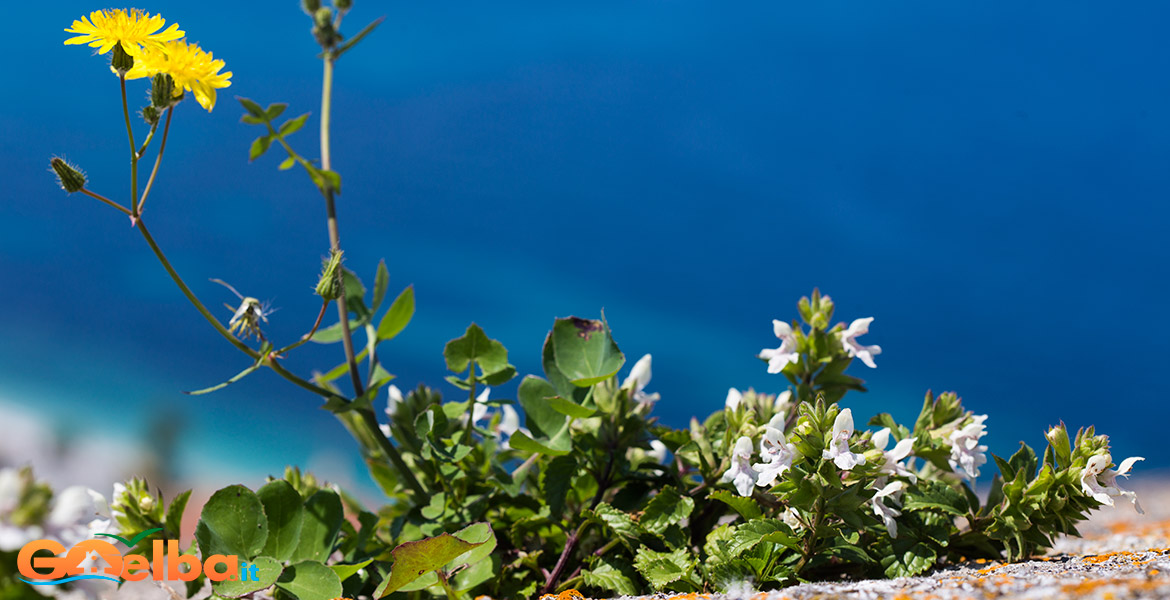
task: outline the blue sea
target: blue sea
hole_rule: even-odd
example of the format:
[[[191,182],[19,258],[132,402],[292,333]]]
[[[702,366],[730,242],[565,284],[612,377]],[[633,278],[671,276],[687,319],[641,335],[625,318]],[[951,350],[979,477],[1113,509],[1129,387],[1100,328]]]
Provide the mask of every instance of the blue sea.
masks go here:
[[[442,347],[474,321],[507,346],[520,374],[540,373],[540,344],[557,316],[606,317],[629,363],[651,353],[660,421],[678,428],[721,407],[729,387],[776,392],[786,387],[755,355],[777,344],[770,321],[795,319],[797,300],[817,287],[837,302],[836,320],[875,317],[864,343],[882,345],[876,369],[852,365],[871,391],[844,399],[859,417],[886,411],[912,422],[927,390],[959,392],[969,409],[986,414],[992,452],[1010,455],[1021,440],[1042,448],[1044,429],[1061,421],[1111,434],[1115,457],[1145,456],[1137,471],[1170,465],[1160,442],[1170,413],[1165,353],[1170,169],[1170,46],[1164,42],[1170,6],[1153,2],[918,3],[500,2],[413,3],[358,0],[343,29],[350,34],[380,15],[386,22],[337,64],[333,164],[344,180],[338,207],[346,264],[371,285],[379,259],[389,266],[391,295],[413,283],[419,308],[408,329],[379,352],[403,389],[425,382],[447,392]],[[0,227],[0,402],[38,412],[56,430],[145,436],[160,418],[181,424],[179,474],[224,480],[278,473],[288,463],[353,465],[353,442],[317,399],[264,370],[218,393],[195,397],[180,393],[226,380],[249,364],[186,303],[125,217],[80,194],[64,195],[46,171],[50,156],[61,155],[85,168],[92,188],[124,202],[130,191],[118,81],[88,47],[62,45],[72,20],[104,6],[64,0],[0,23],[10,66],[0,104],[0,168],[5,178]],[[258,129],[241,123],[235,96],[289,104],[287,115],[314,113],[292,142],[307,156],[317,156],[320,68],[308,20],[293,3],[239,3],[230,8],[162,0],[140,7],[177,23],[234,74],[210,115],[189,99],[177,107],[166,153],[145,217],[154,236],[192,287],[225,323],[236,299],[210,277],[279,306],[265,331],[286,344],[309,328],[320,304],[311,291],[328,245],[323,202],[301,171],[279,171],[276,151],[249,164],[247,150]],[[341,347],[310,345],[294,352],[285,363],[303,375],[341,362]],[[131,81],[131,100],[143,104],[147,85]],[[492,392],[494,398],[513,398],[518,380]]]

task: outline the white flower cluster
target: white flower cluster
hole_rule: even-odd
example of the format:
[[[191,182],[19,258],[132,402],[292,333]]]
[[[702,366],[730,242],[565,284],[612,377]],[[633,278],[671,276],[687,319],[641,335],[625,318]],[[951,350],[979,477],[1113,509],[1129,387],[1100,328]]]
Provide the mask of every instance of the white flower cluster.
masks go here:
[[[796,456],[796,447],[787,441],[782,430],[785,416],[781,413],[776,415],[765,428],[765,432],[760,444],[760,462],[752,464],[754,449],[752,439],[744,435],[737,439],[731,455],[732,466],[723,474],[722,481],[732,483],[739,495],[745,497],[750,496],[754,486],[770,487],[776,484],[785,471],[790,469]]]
[[[949,437],[951,448],[951,455],[949,463],[953,471],[973,480],[979,476],[979,467],[987,462],[986,452],[988,447],[979,443],[979,439],[987,434],[984,424],[989,415],[975,415],[972,421],[962,428],[952,432]]]

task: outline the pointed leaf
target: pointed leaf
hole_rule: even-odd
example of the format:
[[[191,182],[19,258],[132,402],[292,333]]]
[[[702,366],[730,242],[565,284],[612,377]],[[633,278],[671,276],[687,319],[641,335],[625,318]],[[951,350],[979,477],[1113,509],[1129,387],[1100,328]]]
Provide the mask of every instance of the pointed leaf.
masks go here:
[[[182,393],[195,396],[205,394],[219,390],[240,380],[263,366],[258,362],[250,366],[226,381],[210,387],[199,390]]]
[[[377,330],[377,337],[379,341],[386,341],[394,338],[405,328],[410,321],[415,311],[415,302],[413,284],[402,291],[392,304],[379,323]]]
[[[271,144],[271,137],[264,135],[255,139],[250,148],[249,155],[249,161],[252,161],[265,153],[269,148]]]
[[[573,480],[577,472],[577,459],[571,455],[563,455],[550,460],[541,473],[541,490],[551,515],[558,516],[562,513],[568,491],[572,486]]]
[[[371,306],[371,312],[377,313],[384,299],[388,288],[389,278],[389,273],[384,260],[380,260],[376,273],[374,287],[374,293]]]
[[[434,571],[459,556],[486,542],[470,543],[450,534],[444,533],[438,536],[400,544],[391,552],[393,559],[390,575],[385,579],[375,592],[375,598],[380,598],[400,589],[422,576]]]
[[[265,117],[265,111],[255,102],[247,98],[237,96],[236,98],[250,115],[256,117]]]
[[[287,107],[287,103],[273,103],[268,106],[264,115],[267,121],[273,121],[282,114]]]
[[[279,133],[282,137],[290,135],[301,129],[309,116],[309,113],[305,113],[295,118],[286,121],[279,127]]]

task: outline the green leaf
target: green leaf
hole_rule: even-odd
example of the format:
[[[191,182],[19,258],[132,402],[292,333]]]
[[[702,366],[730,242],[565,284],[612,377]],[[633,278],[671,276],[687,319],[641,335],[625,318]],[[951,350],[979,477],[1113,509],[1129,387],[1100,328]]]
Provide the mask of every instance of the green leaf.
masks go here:
[[[377,330],[377,340],[382,341],[393,339],[405,328],[410,321],[415,311],[415,302],[413,285],[410,285],[400,293],[379,323]]]
[[[588,586],[596,587],[610,591],[623,596],[636,596],[640,591],[634,583],[631,577],[624,573],[618,565],[603,557],[598,565],[591,569],[582,571],[583,582]]]
[[[252,161],[265,153],[269,148],[271,144],[271,137],[266,135],[256,138],[250,147],[249,156],[249,161]]]
[[[373,597],[380,598],[400,589],[422,576],[435,570],[485,542],[471,543],[446,532],[438,536],[416,541],[403,543],[394,548],[391,553],[393,560],[390,574],[376,590]]]
[[[603,321],[570,317],[556,320],[552,333],[553,351],[557,368],[574,386],[587,387],[608,379],[617,373],[625,362],[625,358],[612,339],[607,325]]]
[[[202,556],[221,554],[226,556],[237,555],[243,560],[252,560],[263,550],[268,532],[268,526],[260,499],[249,489],[241,485],[233,485],[215,492],[204,506],[195,534]]]
[[[466,542],[476,544],[475,547],[449,562],[445,569],[449,573],[457,570],[465,564],[472,568],[459,570],[452,582],[454,589],[461,591],[469,589],[491,578],[495,573],[490,558],[498,543],[490,525],[482,522],[470,525],[456,532],[454,536]]]
[[[227,580],[212,583],[213,590],[217,596],[224,598],[238,598],[269,587],[273,585],[281,575],[283,568],[279,561],[267,556],[259,556],[252,562],[257,568],[257,581],[247,580]]]
[[[727,490],[717,490],[709,495],[710,498],[720,501],[726,504],[747,520],[757,519],[761,517],[762,512],[757,503],[749,497],[742,497],[734,494]]]
[[[937,557],[936,551],[921,542],[894,540],[893,551],[882,560],[882,565],[885,569],[886,576],[890,578],[915,576],[932,568]]]
[[[322,191],[326,192],[333,191],[340,195],[341,189],[341,179],[339,174],[329,170],[315,168],[310,171],[310,175],[314,182]]]
[[[567,493],[572,486],[573,480],[577,472],[577,459],[571,455],[565,455],[551,459],[541,473],[541,490],[551,515],[558,516],[563,512]]]
[[[940,481],[930,480],[922,480],[906,494],[903,510],[910,512],[929,509],[941,511],[958,516],[966,515],[969,509],[966,497],[958,490]]]
[[[352,48],[366,36],[374,30],[384,19],[384,17],[379,17],[361,30],[347,41],[339,46],[333,53],[333,60],[335,60],[345,52]]]
[[[1022,471],[1025,473],[1026,481],[1030,482],[1036,478],[1038,462],[1037,456],[1033,450],[1023,442],[1020,442],[1020,449],[1007,461],[1016,472]]]
[[[279,127],[279,133],[282,137],[290,135],[301,129],[311,113],[306,113],[294,118],[286,121]]]
[[[289,560],[299,544],[304,516],[303,502],[300,495],[286,480],[275,480],[266,484],[256,492],[263,506],[268,522],[268,536],[262,551],[263,555],[272,557],[280,561]]]
[[[799,550],[799,540],[792,535],[792,531],[790,527],[778,519],[754,519],[741,524],[736,528],[726,549],[728,555],[733,558],[754,547],[761,543],[769,542],[779,544],[793,550]]]
[[[364,301],[366,290],[360,279],[357,275],[348,269],[343,267],[342,270],[344,290],[348,310],[357,316],[361,324],[369,321],[371,314]]]
[[[371,306],[371,312],[376,313],[379,309],[384,299],[388,288],[389,278],[389,273],[384,260],[380,261],[376,271],[374,287],[374,293]]]
[[[264,116],[266,120],[271,122],[280,116],[288,106],[286,103],[274,103],[269,105],[265,111]]]
[[[639,521],[643,528],[652,533],[663,534],[670,525],[678,523],[689,516],[694,507],[694,501],[689,497],[681,495],[674,487],[666,487],[653,497],[647,505],[642,516]]]
[[[688,549],[679,549],[668,553],[652,551],[645,547],[640,547],[637,552],[634,561],[635,568],[645,577],[656,590],[661,590],[667,586],[691,575],[695,569],[695,562]]]
[[[597,415],[599,411],[584,407],[570,400],[567,400],[559,396],[553,396],[545,399],[548,405],[555,410],[564,415],[577,418],[588,418]]]
[[[584,512],[585,517],[603,526],[625,546],[631,551],[639,547],[638,538],[641,532],[640,526],[626,513],[611,506],[603,501],[595,508]]]
[[[521,431],[515,432],[509,439],[509,443],[513,448],[524,451],[555,456],[567,455],[572,449],[572,443],[567,421],[565,426],[551,438],[546,440],[534,440]]]
[[[168,531],[177,539],[182,530],[182,524],[183,514],[191,494],[191,490],[186,490],[177,495],[171,502],[166,511],[164,522]]]
[[[526,425],[535,437],[549,437],[562,429],[568,421],[567,416],[554,408],[547,399],[558,396],[556,390],[550,382],[532,375],[528,375],[522,380],[517,393],[519,402],[523,408],[526,418]]]
[[[339,581],[343,582],[347,579],[355,574],[362,569],[366,568],[369,564],[373,562],[373,559],[369,559],[355,564],[339,564],[327,565],[337,576]]]
[[[276,587],[294,596],[299,600],[334,600],[342,595],[343,590],[340,578],[334,571],[320,562],[314,561],[303,561],[286,567],[276,583]]]
[[[234,383],[242,379],[253,372],[257,370],[262,366],[260,362],[257,362],[242,371],[229,379],[217,385],[199,390],[187,392],[183,394],[195,396],[201,395],[216,391]]]
[[[339,497],[334,491],[322,489],[316,492],[305,502],[303,521],[298,544],[289,560],[294,561],[324,561],[331,553],[343,519],[343,508]]]
[[[287,170],[293,167],[296,163],[296,157],[290,156],[283,160],[278,167],[281,170]]]
[[[344,335],[341,323],[339,322],[330,326],[323,328],[317,330],[311,338],[312,342],[324,344],[335,343],[341,341]],[[351,332],[359,329],[362,325],[361,320],[349,320]],[[348,371],[348,363],[342,365],[344,371]]]
[[[255,102],[247,98],[237,96],[236,99],[242,104],[245,109],[251,116],[261,118],[265,116],[265,111]]]
[[[482,370],[485,375],[498,372],[506,369],[510,366],[507,362],[507,350],[500,342],[488,338],[482,329],[473,322],[467,329],[464,335],[447,343],[444,349],[444,355],[449,370],[458,373],[468,370],[470,363],[474,362]]]

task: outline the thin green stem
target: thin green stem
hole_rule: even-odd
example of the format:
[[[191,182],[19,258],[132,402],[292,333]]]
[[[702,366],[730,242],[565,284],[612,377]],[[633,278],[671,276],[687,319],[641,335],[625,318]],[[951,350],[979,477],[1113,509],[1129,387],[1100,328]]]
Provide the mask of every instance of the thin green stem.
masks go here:
[[[134,137],[129,113],[125,79],[125,73],[119,75],[125,123],[128,135],[131,155],[131,177],[132,183],[131,204],[131,215],[133,219],[139,215],[137,201],[138,197],[137,174],[138,153]]]
[[[173,107],[168,107],[163,134],[160,143],[160,148],[154,165],[138,205],[138,213],[141,214],[145,202],[151,190],[156,177],[167,142],[171,120],[173,112]]]
[[[185,296],[207,321],[226,339],[235,347],[254,359],[259,358],[259,353],[242,342],[229,332],[210,312],[185,283],[169,262],[165,255],[156,243],[141,219],[136,226],[164,268]]]
[[[147,148],[152,141],[158,127],[158,122],[156,121],[151,127],[151,128],[141,147],[137,150],[136,155],[140,158],[143,156]]]
[[[470,444],[472,439],[472,435],[474,428],[474,411],[476,403],[477,380],[475,370],[476,366],[474,361],[470,361],[470,365],[468,379],[470,384],[469,391],[469,405],[467,411],[467,421],[464,438],[464,443]]]
[[[296,348],[310,340],[319,327],[322,321],[328,305],[328,301],[324,301],[317,317],[312,327],[309,332],[302,336],[302,338],[296,342],[274,352],[277,356],[282,355],[291,350]]]
[[[320,140],[322,168],[327,171],[331,171],[330,136],[331,103],[334,64],[332,54],[327,52],[324,59],[320,129]],[[348,309],[344,286],[341,286],[341,293],[337,301],[339,319],[342,329],[342,341],[351,380],[356,397],[365,392],[358,369],[349,322]],[[340,251],[340,239],[333,191],[331,187],[326,187],[325,196],[327,212],[327,226],[332,250]]]
[[[101,195],[84,188],[83,187],[80,191],[85,194],[111,206],[129,216],[132,214],[130,210],[119,204]]]

